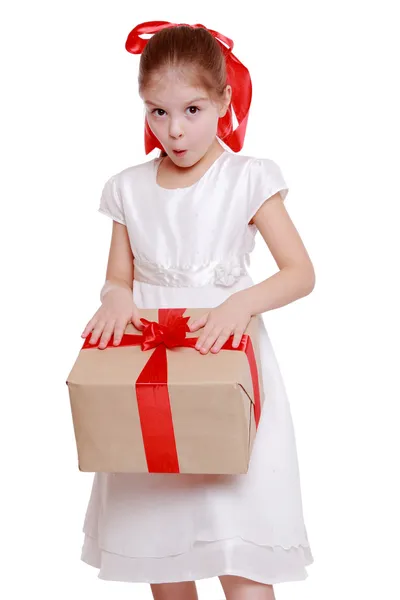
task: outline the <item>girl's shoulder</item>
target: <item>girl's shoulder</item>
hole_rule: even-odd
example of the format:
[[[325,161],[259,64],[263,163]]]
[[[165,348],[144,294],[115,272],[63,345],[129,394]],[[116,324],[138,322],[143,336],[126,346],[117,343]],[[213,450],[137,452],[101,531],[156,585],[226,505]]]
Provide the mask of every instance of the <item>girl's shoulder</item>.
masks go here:
[[[129,166],[115,173],[112,177],[118,183],[123,183],[127,181],[138,181],[142,178],[147,178],[153,170],[155,166],[155,161],[158,159],[154,158],[149,160]]]
[[[251,184],[257,185],[258,182],[262,182],[263,186],[267,182],[282,181],[284,180],[281,168],[277,162],[271,158],[267,157],[262,157],[250,155],[231,153],[232,158],[230,162],[233,170],[241,177],[247,176],[247,181]]]
[[[248,164],[253,171],[256,172],[261,169],[272,169],[279,168],[278,164],[272,159],[267,157],[260,157],[251,155],[247,155],[237,154],[237,158],[244,164]]]
[[[278,163],[274,160],[268,157],[260,157],[245,155],[238,155],[245,167],[247,177],[241,177],[246,183],[250,205],[248,219],[249,223],[256,212],[266,199],[270,197],[279,191],[283,201],[285,200],[289,190],[288,184]]]

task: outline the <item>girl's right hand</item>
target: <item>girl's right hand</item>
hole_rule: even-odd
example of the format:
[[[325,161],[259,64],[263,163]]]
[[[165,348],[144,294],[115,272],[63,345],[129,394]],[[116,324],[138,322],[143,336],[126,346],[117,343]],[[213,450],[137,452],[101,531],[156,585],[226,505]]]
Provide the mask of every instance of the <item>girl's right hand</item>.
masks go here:
[[[104,297],[100,307],[86,326],[80,337],[86,338],[91,331],[92,333],[89,343],[95,345],[101,335],[101,339],[98,348],[103,349],[107,346],[112,334],[114,333],[114,346],[119,344],[125,331],[127,324],[131,321],[136,329],[141,330],[145,327],[140,320],[139,310],[133,301],[132,290],[122,287],[116,287],[109,290]]]

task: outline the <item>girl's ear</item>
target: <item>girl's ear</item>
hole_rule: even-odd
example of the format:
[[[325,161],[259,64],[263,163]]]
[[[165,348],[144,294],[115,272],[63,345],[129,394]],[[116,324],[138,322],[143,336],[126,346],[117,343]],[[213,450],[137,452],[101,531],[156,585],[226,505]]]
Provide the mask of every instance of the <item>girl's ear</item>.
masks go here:
[[[222,102],[220,112],[219,114],[220,118],[225,116],[230,104],[232,95],[232,89],[230,85],[225,86],[224,94],[224,98]]]

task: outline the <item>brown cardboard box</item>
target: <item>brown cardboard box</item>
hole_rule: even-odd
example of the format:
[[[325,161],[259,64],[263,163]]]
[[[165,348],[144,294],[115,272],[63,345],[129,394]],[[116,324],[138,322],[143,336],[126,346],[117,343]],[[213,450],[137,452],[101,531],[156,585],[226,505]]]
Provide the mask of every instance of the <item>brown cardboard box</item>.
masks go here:
[[[131,324],[127,326],[121,345],[112,346],[112,337],[107,347],[101,350],[86,340],[67,379],[80,470],[87,472],[163,472],[209,474],[242,474],[247,472],[263,398],[258,341],[258,316],[252,317],[242,341],[247,338],[247,351],[227,348],[216,354],[208,353],[204,355],[192,347],[173,346],[167,336],[177,331],[181,323],[181,343],[194,344],[202,330],[194,332],[186,331],[189,318],[202,316],[208,309],[140,309],[140,316],[148,320],[146,337]],[[144,338],[150,339],[158,336],[166,341],[144,351],[140,345]],[[166,326],[166,318],[170,318],[177,319]],[[135,338],[138,345],[125,345]]]

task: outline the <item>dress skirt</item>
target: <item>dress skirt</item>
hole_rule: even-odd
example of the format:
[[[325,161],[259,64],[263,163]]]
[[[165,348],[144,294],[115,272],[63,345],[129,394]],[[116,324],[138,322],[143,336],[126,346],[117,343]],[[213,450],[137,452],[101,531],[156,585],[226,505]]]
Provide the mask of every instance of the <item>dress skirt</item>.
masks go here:
[[[306,568],[313,560],[304,522],[295,436],[288,399],[277,361],[264,322],[259,317],[261,374],[265,398],[247,474],[238,475],[161,474],[147,473],[95,473],[83,528],[84,538],[81,559],[98,570],[98,577],[103,580],[156,583],[179,582],[231,574],[268,584],[302,580],[307,577]],[[233,286],[169,287],[134,281],[133,290],[134,301],[139,308],[211,308],[220,304],[231,294],[254,284],[250,276],[245,274]]]

